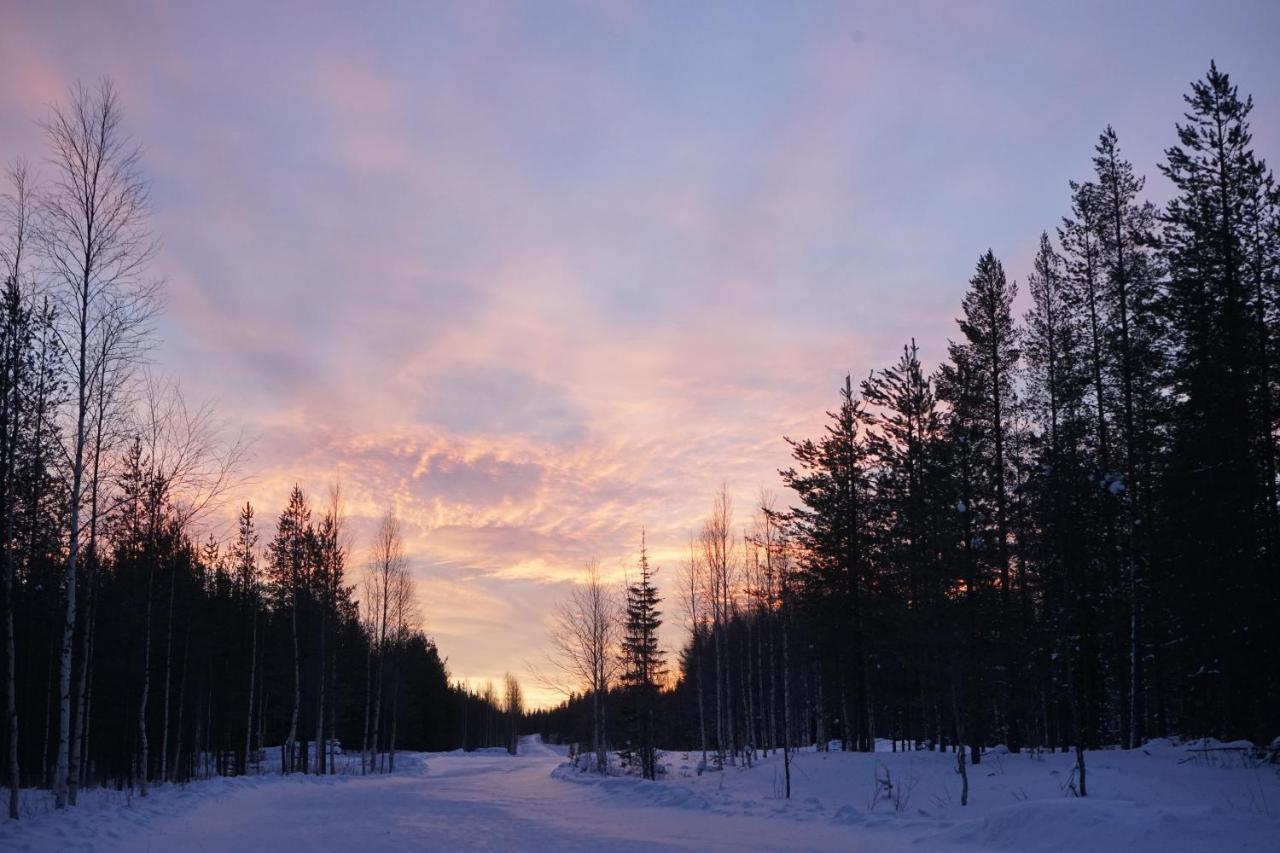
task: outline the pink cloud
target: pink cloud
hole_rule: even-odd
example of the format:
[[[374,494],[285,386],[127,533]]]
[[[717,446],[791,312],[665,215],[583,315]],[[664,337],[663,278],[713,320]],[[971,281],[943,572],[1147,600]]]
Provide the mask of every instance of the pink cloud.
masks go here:
[[[1044,73],[1026,82],[997,74],[1006,51],[1040,49],[1027,10],[992,27],[988,15],[937,7],[900,19],[876,10],[749,8],[729,17],[674,27],[644,3],[573,6],[560,23],[515,4],[467,3],[394,12],[279,5],[198,11],[157,5],[71,15],[41,7],[0,12],[0,50],[15,72],[0,76],[0,120],[5,144],[39,158],[38,118],[76,76],[115,76],[154,180],[157,230],[165,244],[154,271],[170,283],[162,356],[193,396],[212,396],[258,440],[248,497],[268,527],[295,481],[320,498],[331,481],[344,484],[358,544],[387,504],[404,515],[428,624],[461,677],[495,678],[544,640],[535,619],[514,638],[494,638],[493,624],[549,603],[593,556],[616,578],[634,558],[642,525],[657,559],[673,574],[715,487],[727,480],[744,524],[759,485],[773,486],[787,455],[781,436],[816,433],[846,370],[860,378],[917,335],[927,358],[940,358],[975,256],[990,243],[1020,279],[1040,229],[1052,226],[1065,205],[1065,177],[1087,167],[1088,141],[1066,158],[1041,86],[1071,64],[1044,53]],[[1066,91],[1067,109],[1115,109],[1119,85],[1089,99]],[[1177,116],[1177,78],[1160,122]],[[1135,114],[1133,135],[1160,134]],[[1274,108],[1258,124],[1275,140]]]

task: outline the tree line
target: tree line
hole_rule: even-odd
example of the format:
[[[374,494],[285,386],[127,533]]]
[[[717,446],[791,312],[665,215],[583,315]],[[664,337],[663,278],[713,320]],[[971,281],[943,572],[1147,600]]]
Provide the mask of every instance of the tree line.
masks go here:
[[[109,785],[146,794],[151,784],[277,768],[284,772],[335,773],[344,749],[346,766],[365,772],[394,771],[397,750],[513,745],[520,687],[510,678],[505,697],[451,683],[439,651],[423,629],[398,519],[388,510],[370,544],[359,583],[352,579],[353,546],[339,490],[317,508],[296,485],[268,537],[246,503],[230,542],[200,536],[210,515],[224,507],[246,449],[208,406],[190,406],[176,385],[156,378],[147,365],[162,288],[147,273],[155,248],[140,148],[125,131],[119,96],[108,80],[95,87],[77,85],[42,125],[47,147],[43,179],[22,159],[12,166],[0,213],[0,558],[5,709],[0,724],[9,818],[19,817],[21,788],[49,788],[58,807],[72,806],[85,786]]]
[[[724,489],[692,541],[678,596],[689,632],[675,685],[656,697],[661,744],[699,751],[710,769],[803,744],[871,751],[878,737],[905,749],[954,749],[961,773],[990,746],[1076,751],[1076,793],[1087,794],[1084,749],[1108,745],[1135,748],[1151,737],[1207,735],[1267,742],[1280,731],[1280,672],[1272,660],[1280,644],[1280,587],[1277,583],[1277,312],[1280,308],[1280,193],[1250,134],[1251,101],[1215,64],[1193,85],[1159,169],[1174,193],[1163,207],[1143,199],[1145,180],[1124,156],[1116,130],[1105,127],[1093,150],[1092,173],[1068,185],[1061,222],[1043,234],[1026,283],[1029,299],[1019,318],[1017,285],[991,250],[978,256],[943,363],[928,370],[913,339],[894,363],[856,383],[847,377],[818,437],[788,440],[793,463],[780,473],[787,500],[763,494],[746,529],[738,530]],[[604,762],[606,743],[631,737],[603,729],[604,708],[627,705],[627,688],[599,669],[576,680],[574,698],[538,719],[547,734],[590,743]]]

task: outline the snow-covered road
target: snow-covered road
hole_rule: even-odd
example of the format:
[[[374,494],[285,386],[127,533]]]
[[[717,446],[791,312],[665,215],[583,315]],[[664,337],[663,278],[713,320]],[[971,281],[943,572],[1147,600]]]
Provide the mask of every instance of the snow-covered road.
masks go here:
[[[260,851],[304,851],[346,853],[393,853],[460,850],[628,851],[635,850],[860,850],[853,828],[641,804],[609,802],[590,787],[550,779],[550,773],[564,758],[538,742],[526,742],[518,759],[503,755],[433,755],[426,772],[328,781],[285,780],[234,789],[214,797],[203,797],[194,807],[151,818],[137,831],[113,832],[115,840],[99,836],[91,845],[67,848],[106,853],[185,851],[192,853],[256,853]],[[878,839],[874,850],[885,850],[884,839]]]
[[[979,767],[971,768],[971,804],[959,806],[953,759],[947,752],[800,753],[793,764],[795,799],[779,799],[779,756],[698,776],[693,753],[665,752],[666,779],[660,783],[573,773],[560,754],[531,737],[516,758],[501,752],[401,754],[397,773],[377,776],[285,777],[273,775],[212,779],[185,786],[159,786],[145,799],[105,788],[85,792],[79,807],[55,813],[49,792],[27,789],[23,820],[0,822],[0,850],[34,853],[275,853],[404,853],[408,851],[500,850],[504,851],[773,850],[899,853],[910,851],[1018,851],[1022,853],[1203,853],[1210,850],[1280,850],[1280,769],[1170,742],[1151,742],[1139,750],[1090,752],[1090,797],[1075,799],[1067,788],[1074,756],[1060,753],[1009,755],[993,749]],[[904,801],[891,804],[877,795],[891,775]]]

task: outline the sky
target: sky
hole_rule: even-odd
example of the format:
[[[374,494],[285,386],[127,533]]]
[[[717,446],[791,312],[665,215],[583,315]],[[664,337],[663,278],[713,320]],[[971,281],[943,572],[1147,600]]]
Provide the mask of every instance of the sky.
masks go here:
[[[784,437],[815,435],[843,380],[889,364],[914,335],[929,365],[941,358],[976,258],[989,246],[1022,281],[1040,238],[1067,210],[1068,181],[1088,179],[1093,142],[1109,122],[1158,203],[1169,196],[1157,167],[1182,111],[1182,95],[1214,58],[1257,103],[1252,122],[1260,154],[1280,159],[1280,3],[669,3],[663,2],[73,3],[0,1],[0,160],[44,158],[39,122],[75,81],[111,77],[120,92],[129,132],[143,145],[159,251],[150,272],[166,283],[155,368],[180,380],[187,398],[215,403],[227,425],[253,440],[233,502],[253,501],[266,538],[295,481],[318,503],[340,482],[350,515],[352,576],[362,572],[375,519],[389,506],[402,518],[425,624],[455,676],[476,685],[515,672],[536,704],[557,698],[531,671],[544,670],[551,610],[594,558],[617,583],[637,560],[642,528],[666,590],[664,643],[673,650],[683,638],[676,586],[691,535],[724,482],[744,527],[764,488],[786,503],[776,471],[788,463]]]

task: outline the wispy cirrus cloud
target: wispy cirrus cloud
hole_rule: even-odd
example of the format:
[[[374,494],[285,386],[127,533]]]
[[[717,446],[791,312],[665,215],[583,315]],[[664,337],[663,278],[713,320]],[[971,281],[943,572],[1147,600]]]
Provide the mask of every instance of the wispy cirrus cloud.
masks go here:
[[[351,514],[357,572],[374,522],[388,505],[403,516],[426,624],[458,676],[481,682],[524,667],[546,645],[545,611],[592,557],[615,579],[633,562],[642,529],[669,578],[717,485],[728,482],[744,524],[759,485],[773,486],[787,453],[780,436],[813,433],[842,378],[888,363],[914,334],[931,361],[941,357],[974,257],[991,245],[1020,278],[1038,237],[1064,210],[1066,180],[1084,176],[1095,131],[1113,121],[1139,167],[1150,174],[1180,110],[1180,90],[1217,54],[1258,98],[1280,69],[1267,37],[1278,10],[1266,2],[1235,18],[1193,3],[1152,37],[1150,15],[1105,4],[1058,9],[1001,4],[963,10],[924,3],[905,15],[838,4],[665,6],[626,4],[220,4],[216,8],[144,3],[91,7],[0,2],[0,155],[41,157],[37,121],[75,78],[115,77],[153,182],[156,229],[164,244],[154,268],[169,290],[160,360],[257,438],[249,498],[268,525],[296,481],[317,498],[340,481]],[[1280,108],[1264,108],[1254,126],[1260,148],[1280,142]],[[668,600],[668,645],[681,637],[675,603]]]

